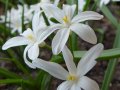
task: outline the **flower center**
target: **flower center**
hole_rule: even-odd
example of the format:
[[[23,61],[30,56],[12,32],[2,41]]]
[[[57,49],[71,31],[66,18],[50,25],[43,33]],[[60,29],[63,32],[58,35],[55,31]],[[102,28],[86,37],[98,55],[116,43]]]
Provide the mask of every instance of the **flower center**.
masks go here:
[[[77,80],[77,77],[74,75],[69,75],[67,78],[68,81],[73,81]]]
[[[32,34],[30,34],[26,37],[30,40],[33,41],[35,41],[35,40]]]
[[[66,15],[65,17],[64,15],[63,20],[65,23],[69,23],[70,21],[68,17]]]

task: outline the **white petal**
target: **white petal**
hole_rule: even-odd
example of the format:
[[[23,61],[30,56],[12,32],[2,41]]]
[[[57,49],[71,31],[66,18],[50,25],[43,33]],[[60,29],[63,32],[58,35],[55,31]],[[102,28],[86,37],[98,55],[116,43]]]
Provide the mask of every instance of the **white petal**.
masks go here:
[[[55,0],[54,3],[54,5],[58,6],[56,5],[58,5],[60,0]]]
[[[28,60],[26,56],[27,56],[27,52],[31,47],[33,45],[29,45],[25,48],[24,53],[24,59],[26,64],[30,67],[34,69],[37,68],[29,61]]]
[[[12,47],[18,46],[25,45],[29,44],[29,42],[26,38],[19,36],[15,37],[14,37],[8,40],[2,47],[3,50],[5,50],[11,47]]]
[[[62,51],[63,55],[65,61],[70,74],[76,75],[76,66],[73,60],[73,58],[72,54],[68,48],[69,47],[65,46],[64,47]]]
[[[46,25],[43,17],[41,13],[43,12],[41,11],[38,12],[37,11],[33,17],[32,24],[33,30],[35,34],[36,35],[39,29],[40,30],[42,28],[46,27]]]
[[[67,41],[69,36],[70,30],[69,30],[65,28],[60,30],[59,30],[53,39],[52,44],[52,50],[54,55],[55,53],[55,55],[60,53],[64,47]]]
[[[109,0],[101,0],[100,3],[100,7],[102,7],[103,3],[105,5],[109,3],[111,1]]]
[[[76,8],[76,5],[71,5],[73,6],[67,5],[63,5],[63,9],[66,16],[68,16],[71,20],[73,16]]]
[[[71,86],[72,86],[72,82],[66,81],[64,82],[58,86],[57,90],[70,90]]]
[[[41,12],[36,12],[33,17],[32,24],[33,31],[36,32],[36,30],[39,25],[41,21],[40,20]]]
[[[43,29],[38,31],[37,34],[37,39],[39,43],[43,42],[46,38],[56,30],[61,28],[61,24],[57,24],[53,25],[49,26],[51,27],[47,27]]]
[[[80,77],[79,86],[85,90],[100,90],[98,84],[93,80],[85,76],[84,75],[81,79]]]
[[[70,90],[81,90],[80,86],[79,86],[75,84],[73,84]]]
[[[96,44],[97,42],[97,38],[95,34],[95,33],[92,28],[87,25],[78,23],[76,24],[74,24],[70,27],[72,31],[73,31],[80,37],[85,41],[91,43],[92,44]]]
[[[78,7],[79,11],[83,11],[84,7],[86,3],[86,0],[78,0]]]
[[[62,18],[65,16],[63,11],[54,5],[43,5],[42,8],[45,12],[45,13],[49,13],[51,15],[58,21],[62,23],[63,22]],[[48,8],[49,8],[49,9],[48,10]]]
[[[34,38],[34,33],[33,32],[29,27],[28,29],[24,31],[21,35],[27,38],[28,38],[29,35],[32,35]]]
[[[98,13],[91,11],[84,11],[86,12],[81,12],[73,18],[72,22],[82,22],[88,20],[99,20],[103,18],[103,15],[101,15]]]
[[[28,57],[32,60],[36,59],[39,55],[39,47],[38,43],[35,43],[28,51]]]
[[[68,76],[68,72],[61,66],[59,64],[52,62],[48,62],[41,59],[35,59],[33,62],[34,66],[36,66],[38,68],[42,69],[50,74],[55,77],[62,80],[66,80],[67,76]]]
[[[95,59],[99,57],[97,56],[101,56],[100,55],[103,50],[103,45],[100,43],[96,45],[89,50],[83,57],[79,62],[77,67],[77,71],[78,75],[82,76],[86,74],[87,72],[93,68],[96,63]]]

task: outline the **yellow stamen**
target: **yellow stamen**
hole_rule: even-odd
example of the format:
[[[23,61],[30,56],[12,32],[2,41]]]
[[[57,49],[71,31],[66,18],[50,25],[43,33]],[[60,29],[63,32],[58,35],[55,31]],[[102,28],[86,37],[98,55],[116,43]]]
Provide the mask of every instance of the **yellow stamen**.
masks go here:
[[[64,15],[63,20],[65,23],[69,23],[69,19],[66,15],[65,17]]]
[[[77,77],[73,75],[69,75],[67,78],[67,80],[72,81],[76,80],[77,78]]]

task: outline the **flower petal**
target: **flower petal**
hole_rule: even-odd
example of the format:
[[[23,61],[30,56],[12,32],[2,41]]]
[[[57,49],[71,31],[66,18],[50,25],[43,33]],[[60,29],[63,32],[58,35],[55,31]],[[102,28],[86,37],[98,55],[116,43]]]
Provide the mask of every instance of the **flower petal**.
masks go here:
[[[54,55],[55,53],[55,55],[60,53],[64,47],[67,41],[69,36],[70,30],[69,30],[66,28],[59,30],[53,39],[52,44],[52,50]]]
[[[61,24],[53,24],[55,25],[51,25],[51,26],[38,31],[37,34],[37,39],[39,43],[43,42],[46,38],[56,30],[61,28]]]
[[[109,3],[111,1],[109,0],[101,0],[100,2],[100,6],[101,8],[104,3],[105,5]]]
[[[34,69],[37,68],[29,61],[28,60],[26,56],[27,56],[27,51],[31,48],[32,44],[31,44],[27,46],[24,51],[24,59],[26,64],[30,67]]]
[[[32,23],[32,27],[35,34],[36,36],[38,29],[46,27],[46,25],[44,21],[43,17],[41,13],[43,12],[41,10],[40,12],[36,12],[33,17]]]
[[[75,84],[73,84],[70,90],[81,90],[80,86],[79,86]]]
[[[83,57],[79,62],[77,68],[77,72],[79,76],[81,76],[85,75],[88,71],[92,69],[96,63],[95,59],[100,55],[103,50],[103,45],[100,43],[96,45],[89,50]]]
[[[58,5],[60,0],[55,0],[54,3],[54,5],[58,6],[56,5]]]
[[[103,18],[103,15],[101,15],[98,13],[91,11],[84,11],[86,12],[81,12],[73,18],[72,22],[82,22],[88,20],[99,20]]]
[[[15,37],[14,37],[8,40],[2,47],[3,50],[5,50],[11,47],[19,46],[24,45],[26,45],[30,43],[26,38],[19,36]]]
[[[62,51],[63,55],[65,61],[70,74],[75,74],[76,76],[76,66],[73,60],[73,58],[72,54],[68,48],[69,47],[65,46],[64,47]]]
[[[80,81],[78,82],[79,86],[85,90],[100,90],[98,84],[93,80],[85,76],[84,75],[81,79],[80,77]]]
[[[81,10],[82,12],[86,3],[86,0],[78,0],[78,7],[79,13]]]
[[[49,15],[55,18],[56,20],[62,23],[63,22],[62,18],[65,16],[63,11],[56,6],[54,5],[42,5],[42,10],[43,8],[44,12],[48,14],[49,12]],[[51,18],[49,16],[47,17]],[[48,8],[49,8],[49,9],[48,10]]]
[[[29,35],[32,35],[34,38],[34,33],[33,32],[29,27],[28,29],[24,31],[21,35],[27,38],[28,38]]]
[[[66,79],[68,75],[68,73],[63,67],[56,63],[52,62],[48,62],[38,58],[39,59],[35,59],[33,62],[34,66],[36,66],[38,68],[42,69],[50,74],[55,77],[62,80],[66,80]]]
[[[76,7],[76,5],[71,5],[73,6],[67,5],[63,5],[63,8],[65,15],[69,17],[70,19],[71,20],[74,14]]]
[[[97,42],[97,38],[95,34],[95,33],[92,28],[87,25],[78,23],[74,24],[70,27],[73,32],[74,32],[85,41],[86,41],[92,44],[96,44]]]
[[[58,86],[57,90],[70,90],[71,86],[72,86],[72,82],[68,81],[66,81],[64,82]]]
[[[39,55],[39,47],[38,43],[36,43],[32,46],[31,47],[28,51],[28,57],[32,60],[36,59]]]

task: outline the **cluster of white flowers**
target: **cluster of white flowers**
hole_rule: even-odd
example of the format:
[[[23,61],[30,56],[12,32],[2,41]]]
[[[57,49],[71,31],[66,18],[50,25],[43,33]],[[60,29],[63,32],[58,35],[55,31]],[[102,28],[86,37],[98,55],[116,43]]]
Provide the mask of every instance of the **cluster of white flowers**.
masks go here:
[[[34,11],[34,15],[32,19],[32,29],[28,28],[23,32],[20,31],[20,36],[17,36],[10,39],[3,45],[2,49],[5,50],[11,47],[13,47],[23,45],[27,45],[27,46],[24,51],[24,58],[25,62],[29,67],[34,68],[38,68],[42,69],[46,71],[55,77],[67,81],[63,82],[60,86],[58,86],[57,90],[82,90],[80,89],[89,90],[99,90],[99,88],[98,84],[94,81],[85,76],[84,75],[95,66],[96,62],[95,60],[101,53],[103,49],[103,45],[99,43],[90,49],[83,57],[79,62],[77,68],[73,60],[73,58],[72,54],[66,45],[67,41],[69,37],[70,33],[74,32],[81,38],[85,41],[90,43],[92,44],[96,44],[97,42],[97,38],[94,31],[93,30],[90,26],[82,23],[83,22],[87,20],[99,20],[103,18],[103,16],[97,13],[92,11],[88,11],[82,12],[82,9],[76,16],[75,13],[76,5],[63,5],[62,9],[61,9],[57,7],[59,0],[55,0],[55,2],[50,4],[50,0],[41,0],[41,2],[37,4],[31,6],[31,9],[26,8],[24,16],[25,16],[25,21],[30,20],[32,16],[29,14]],[[52,62],[48,62],[44,60],[38,58],[40,51],[39,52],[39,47],[41,47],[45,45],[44,39],[45,40],[49,36],[55,31],[57,32],[52,41],[52,50],[53,54],[57,55],[61,52],[62,52],[68,71],[66,71],[63,67],[56,63]],[[9,14],[13,14],[15,20],[13,20],[15,24],[11,23],[13,24],[12,26],[14,29],[21,29],[21,20],[22,8],[23,7],[19,6],[19,10],[15,10]],[[49,26],[46,25],[45,22],[43,15],[43,11],[45,13],[49,20],[47,20],[51,22]],[[50,18],[54,18],[59,23],[52,22]],[[31,61],[27,60],[27,55],[28,57]],[[19,21],[17,21],[18,19],[19,17]],[[19,14],[20,16],[17,15]]]

